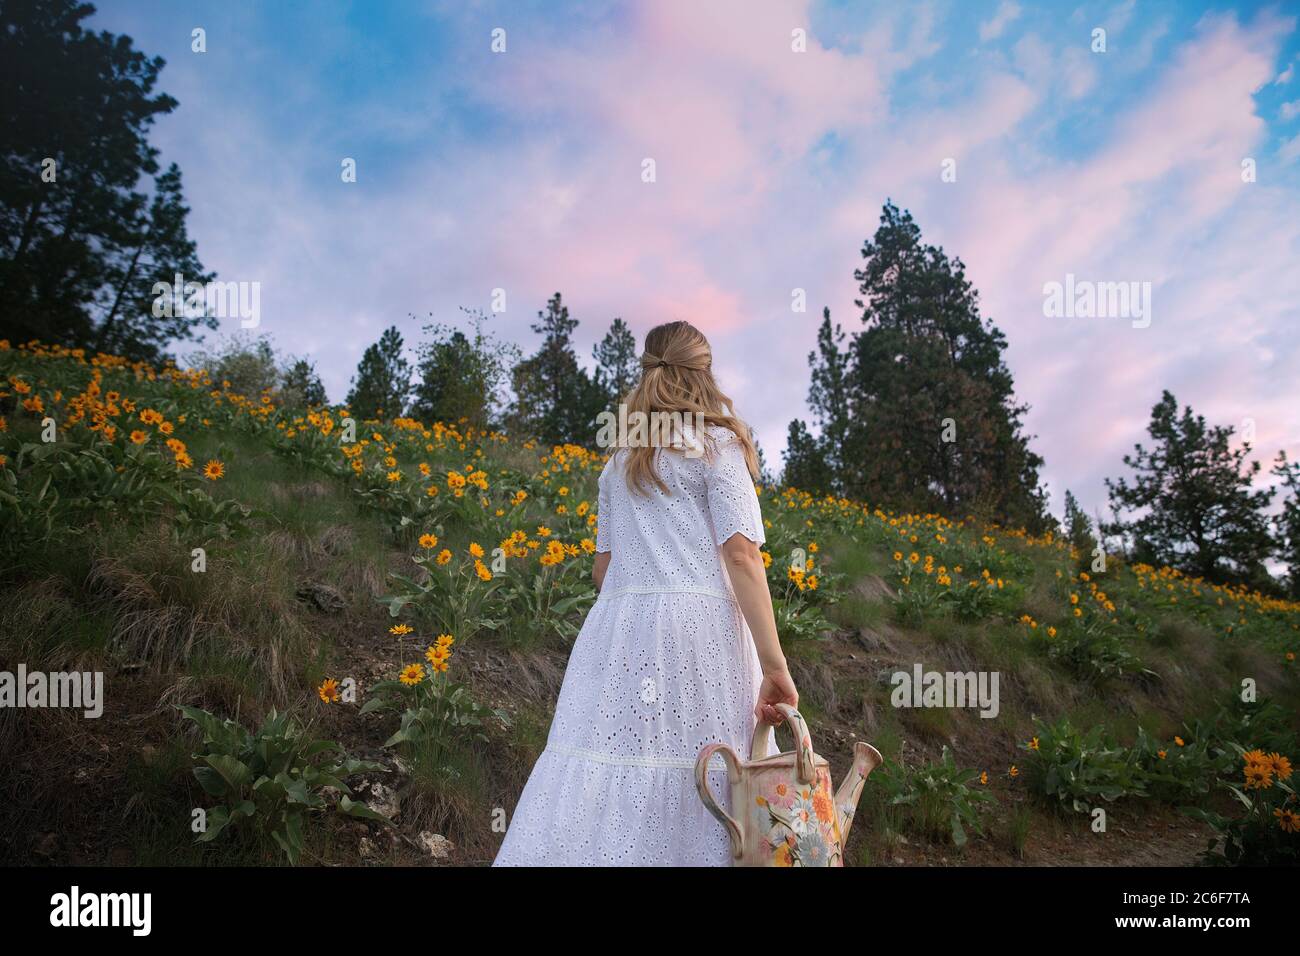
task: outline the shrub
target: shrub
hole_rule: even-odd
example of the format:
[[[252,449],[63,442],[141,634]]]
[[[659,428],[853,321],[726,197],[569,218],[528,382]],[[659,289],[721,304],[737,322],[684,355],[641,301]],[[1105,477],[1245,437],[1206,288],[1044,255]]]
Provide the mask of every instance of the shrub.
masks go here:
[[[1222,751],[1215,748],[1208,737],[1195,735],[1192,729],[1184,726],[1182,734],[1176,736],[1173,741],[1164,743],[1153,740],[1141,727],[1132,749],[1143,779],[1145,789],[1150,796],[1167,802],[1179,804],[1192,802],[1208,792],[1221,764]]]
[[[221,718],[199,708],[180,706],[180,713],[197,724],[202,734],[202,750],[192,756],[198,763],[192,772],[205,792],[223,802],[207,810],[205,829],[196,842],[211,842],[229,829],[249,831],[274,840],[291,864],[297,865],[304,842],[304,829],[310,813],[331,808],[349,816],[389,822],[364,804],[352,800],[345,778],[357,772],[383,770],[380,765],[347,757],[336,742],[311,739],[288,714],[273,711],[254,733],[235,721]]]
[[[890,762],[873,781],[879,779],[881,787],[887,792],[889,805],[905,808],[907,822],[919,832],[932,839],[950,839],[954,846],[961,848],[967,843],[967,828],[978,834],[983,834],[980,812],[982,808],[993,801],[991,794],[970,784],[980,775],[976,770],[958,768],[948,747],[944,745],[939,762],[913,768]]]
[[[1109,802],[1125,796],[1145,796],[1141,775],[1133,755],[1111,740],[1101,725],[1094,726],[1085,733],[1073,727],[1066,717],[1052,725],[1035,717],[1036,737],[1020,746],[1026,752],[1025,777],[1030,789],[1049,800],[1078,812],[1089,812],[1100,799]]]
[[[1099,685],[1114,678],[1138,674],[1154,676],[1154,672],[1144,667],[1140,658],[1128,649],[1113,623],[1099,615],[1083,619],[1072,619],[1061,627],[1054,638],[1048,638],[1046,646],[1049,658],[1061,664],[1078,679]]]

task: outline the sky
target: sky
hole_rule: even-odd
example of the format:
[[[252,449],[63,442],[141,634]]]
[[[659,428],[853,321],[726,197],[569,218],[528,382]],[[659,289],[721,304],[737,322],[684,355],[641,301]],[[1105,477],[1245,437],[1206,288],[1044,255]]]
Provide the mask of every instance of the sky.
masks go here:
[[[314,359],[333,400],[342,401],[362,351],[392,324],[414,345],[425,322],[463,323],[462,308],[491,310],[495,289],[505,296],[487,328],[531,353],[539,341],[529,326],[556,290],[580,324],[574,338],[583,360],[617,316],[640,337],[657,323],[687,318],[710,337],[718,381],[756,431],[769,463],[778,464],[791,418],[807,418],[808,362],[824,306],[849,334],[863,327],[853,273],[887,199],[912,212],[925,238],[964,262],[985,314],[1007,335],[1009,365],[1057,515],[1068,487],[1090,512],[1105,505],[1104,478],[1118,476],[1164,388],[1210,420],[1248,433],[1265,467],[1280,448],[1300,458],[1300,4],[1157,2],[806,2],[802,0],[657,0],[643,3],[295,2],[217,4],[184,0],[103,0],[89,26],[131,36],[140,50],[166,59],[159,87],[180,101],[150,135],[165,161],[180,164],[201,261],[223,281],[260,282],[261,327],[283,353]],[[1146,316],[1051,314],[1044,287],[1073,281],[1150,284]],[[344,159],[355,160],[356,182],[341,176]],[[192,50],[194,29],[203,29],[206,52]]]

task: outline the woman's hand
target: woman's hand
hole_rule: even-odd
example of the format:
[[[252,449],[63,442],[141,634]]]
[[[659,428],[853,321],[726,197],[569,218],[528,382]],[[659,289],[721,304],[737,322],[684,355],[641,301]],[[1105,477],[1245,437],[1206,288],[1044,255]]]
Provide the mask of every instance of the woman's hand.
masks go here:
[[[798,693],[788,671],[783,669],[765,674],[760,685],[755,713],[759,720],[774,725],[782,723],[785,718],[775,706],[781,702],[797,709],[798,701]]]

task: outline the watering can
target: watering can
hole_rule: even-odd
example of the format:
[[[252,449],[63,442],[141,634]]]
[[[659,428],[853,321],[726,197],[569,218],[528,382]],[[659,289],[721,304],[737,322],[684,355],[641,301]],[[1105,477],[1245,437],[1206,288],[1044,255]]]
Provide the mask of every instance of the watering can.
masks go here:
[[[710,744],[701,749],[695,765],[696,788],[707,809],[726,827],[730,839],[733,866],[843,866],[843,851],[866,777],[883,761],[877,749],[862,741],[855,744],[853,765],[833,795],[828,762],[814,752],[807,725],[797,710],[785,704],[776,705],[794,732],[795,750],[768,755],[769,724],[760,720],[754,728],[749,761],[741,761],[726,744]],[[731,813],[720,807],[708,784],[707,773],[714,753],[720,754],[727,768],[731,794]]]

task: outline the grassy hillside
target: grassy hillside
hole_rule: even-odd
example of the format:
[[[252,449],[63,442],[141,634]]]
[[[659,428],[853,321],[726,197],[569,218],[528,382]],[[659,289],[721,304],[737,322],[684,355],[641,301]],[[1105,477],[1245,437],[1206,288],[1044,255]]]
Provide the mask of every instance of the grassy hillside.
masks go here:
[[[578,446],[547,448],[445,424],[349,422],[343,410],[283,411],[267,396],[239,396],[200,375],[48,348],[0,346],[0,670],[105,672],[106,700],[98,720],[71,709],[0,709],[0,863],[486,863],[542,745],[571,642],[590,603],[596,479],[604,458]],[[761,488],[779,626],[819,751],[842,773],[855,736],[873,741],[888,761],[869,781],[847,855],[855,863],[1194,863],[1210,841],[1272,861],[1294,861],[1300,836],[1288,759],[1298,758],[1300,607],[1109,558],[1103,573],[1061,540],[932,515],[899,515],[858,503]],[[892,707],[891,674],[924,671],[998,673],[999,713],[983,719],[975,709]],[[195,808],[206,809],[208,842],[196,842]],[[308,739],[337,742],[345,752],[307,745]]]

